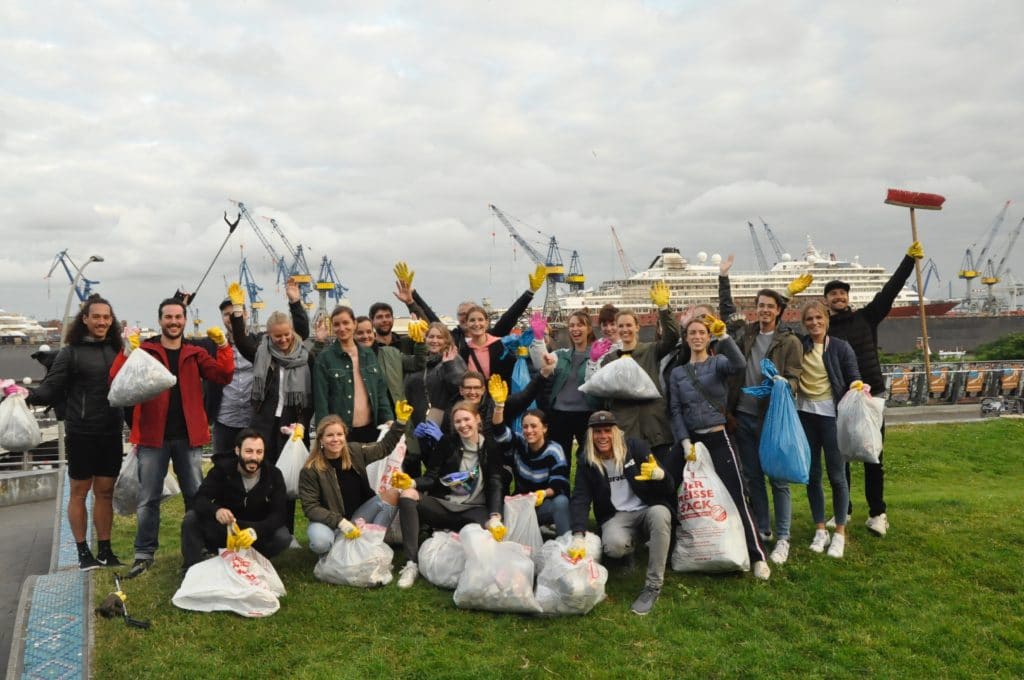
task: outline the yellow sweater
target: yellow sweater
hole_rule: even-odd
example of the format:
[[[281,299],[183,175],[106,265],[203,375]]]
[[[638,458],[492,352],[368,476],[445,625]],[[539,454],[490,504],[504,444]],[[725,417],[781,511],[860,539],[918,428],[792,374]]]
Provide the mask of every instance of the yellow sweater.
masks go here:
[[[802,371],[799,381],[800,395],[810,401],[823,401],[832,399],[831,387],[823,360],[823,344],[815,343],[812,350],[803,354],[802,363]]]

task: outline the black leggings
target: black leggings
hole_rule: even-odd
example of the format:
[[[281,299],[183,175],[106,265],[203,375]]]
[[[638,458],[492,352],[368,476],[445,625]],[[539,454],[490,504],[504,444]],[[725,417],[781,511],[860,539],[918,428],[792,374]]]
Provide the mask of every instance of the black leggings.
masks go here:
[[[549,438],[560,445],[565,453],[567,461],[571,461],[572,453],[572,444],[574,437],[578,445],[577,456],[582,453],[586,440],[587,426],[591,411],[568,411],[552,410],[549,415]]]
[[[727,489],[739,513],[742,522],[751,565],[758,561],[766,561],[766,556],[755,526],[744,491],[740,464],[727,433],[723,430],[704,434],[691,433],[692,441],[703,443],[708,449],[716,473]]]
[[[416,562],[419,546],[419,534],[421,521],[433,529],[448,529],[457,531],[468,524],[477,523],[482,525],[488,521],[489,514],[485,506],[471,506],[462,512],[455,512],[448,509],[435,498],[422,493],[419,501],[404,497],[399,499],[399,517],[404,547],[408,561]]]

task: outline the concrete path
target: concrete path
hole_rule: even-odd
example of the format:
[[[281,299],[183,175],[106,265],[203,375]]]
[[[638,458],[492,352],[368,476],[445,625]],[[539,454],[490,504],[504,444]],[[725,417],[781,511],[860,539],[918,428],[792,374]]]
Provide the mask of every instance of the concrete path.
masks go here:
[[[887,407],[885,411],[885,419],[886,425],[914,424],[922,424],[946,422],[968,422],[981,420],[981,409],[980,404],[960,404],[956,405],[903,406],[897,407]]]
[[[50,570],[51,551],[56,507],[56,499],[40,501],[4,507],[0,507],[0,595],[0,669],[7,669],[20,593],[24,582],[29,576],[47,574]]]

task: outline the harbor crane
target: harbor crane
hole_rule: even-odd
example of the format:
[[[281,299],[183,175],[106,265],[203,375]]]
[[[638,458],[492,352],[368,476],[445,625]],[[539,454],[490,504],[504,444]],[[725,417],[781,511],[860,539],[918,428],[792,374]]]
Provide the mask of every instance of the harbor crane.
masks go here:
[[[298,283],[303,302],[307,309],[311,309],[311,304],[306,299],[312,287],[312,276],[304,254],[303,245],[293,246],[274,218],[263,217],[269,221],[272,227],[284,244],[292,260],[291,264],[287,269],[287,276],[285,280],[289,278]]]
[[[288,277],[288,270],[283,257],[279,255],[251,215],[243,202],[231,200],[238,206],[239,214],[244,217],[255,233],[263,246],[269,254],[277,275],[277,282],[287,281]]]
[[[1012,251],[1024,225],[1024,218],[1022,218],[1010,234],[1007,245],[1003,250],[998,265],[993,266],[993,262],[990,258],[987,262],[985,273],[981,280],[987,287],[987,296],[984,305],[985,311],[996,311],[997,305],[993,287],[1000,282],[1002,277],[1007,273],[1006,266],[1007,259]]]
[[[927,294],[927,290],[933,275],[937,282],[941,282],[941,278],[936,263],[930,257],[922,268],[922,276],[924,276],[923,291],[918,291],[915,283],[911,282],[908,286],[920,295],[918,296],[925,297]]]
[[[761,217],[759,217],[763,225],[764,230],[772,248],[776,256],[776,262],[780,262],[784,260],[785,250],[774,234],[767,222]]]
[[[613,240],[616,248],[617,254],[626,278],[629,278],[637,274],[637,270],[630,264],[625,254],[616,232],[614,226],[610,226]]]
[[[319,294],[319,308],[318,317],[328,313],[327,302],[329,297],[339,303],[349,290],[339,280],[332,261],[325,255],[321,259],[321,264],[315,287]]]
[[[974,305],[972,299],[972,281],[982,273],[977,270],[985,265],[988,252],[1000,227],[1005,219],[1006,214],[1011,202],[1007,200],[1002,209],[997,215],[987,232],[987,237],[983,247],[976,258],[973,252],[974,242],[966,250],[958,276],[966,281],[966,289],[964,301],[965,307],[972,309]]]
[[[571,256],[569,269],[565,279],[570,291],[578,292],[583,290],[585,286],[585,275],[583,274],[582,267],[578,251],[573,250]]]
[[[260,292],[264,289],[256,283],[253,276],[246,257],[242,256],[241,263],[239,269],[239,281],[246,291],[248,296],[251,310],[250,325],[253,329],[259,329],[259,318],[260,310],[265,309],[265,303],[260,297]]]
[[[505,214],[494,205],[490,204],[491,209],[509,232],[512,238],[525,250],[532,261],[545,267],[546,273],[546,289],[543,310],[544,315],[551,321],[560,321],[562,316],[557,294],[557,284],[566,281],[565,269],[556,238],[549,235],[549,243],[546,257],[542,256],[526,239],[522,237]],[[575,274],[582,278],[582,271]]]
[[[58,253],[56,255],[50,269],[44,278],[49,280],[58,265],[62,266],[70,282],[74,284],[74,291],[80,302],[85,302],[91,293],[93,285],[98,285],[100,281],[88,279],[83,276],[79,276],[78,283],[75,283],[76,275],[80,275],[81,271],[71,258],[66,248]]]
[[[767,272],[769,268],[765,255],[758,238],[753,223],[748,220],[748,226],[756,258],[760,271]]]

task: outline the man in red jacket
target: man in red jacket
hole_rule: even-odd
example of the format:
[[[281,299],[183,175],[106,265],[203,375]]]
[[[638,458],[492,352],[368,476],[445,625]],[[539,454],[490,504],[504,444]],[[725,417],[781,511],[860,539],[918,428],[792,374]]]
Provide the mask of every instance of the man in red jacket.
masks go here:
[[[130,441],[138,447],[138,468],[140,488],[137,510],[137,529],[135,541],[135,558],[126,578],[138,577],[151,566],[157,549],[160,519],[160,498],[169,462],[172,462],[181,487],[187,512],[202,480],[201,465],[202,447],[210,442],[210,430],[203,404],[202,378],[223,385],[230,382],[234,368],[233,353],[220,328],[214,327],[206,332],[217,346],[216,359],[200,346],[182,342],[186,321],[186,308],[179,300],[167,299],[159,304],[158,313],[161,335],[140,344],[137,336],[129,339],[128,351],[142,350],[157,358],[177,379],[173,387],[150,400],[134,406]],[[126,355],[119,355],[111,367],[112,380],[126,360]]]

